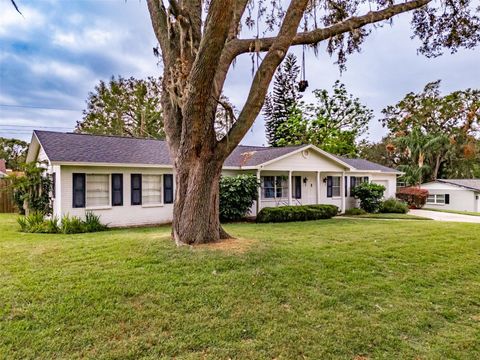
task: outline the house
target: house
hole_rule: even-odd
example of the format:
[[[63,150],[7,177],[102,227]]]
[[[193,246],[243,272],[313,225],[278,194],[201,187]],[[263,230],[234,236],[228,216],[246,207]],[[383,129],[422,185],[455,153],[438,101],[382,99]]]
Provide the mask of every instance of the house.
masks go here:
[[[4,159],[0,159],[0,178],[6,177],[7,176],[6,161]]]
[[[53,202],[54,216],[60,217],[66,214],[83,217],[86,211],[92,211],[101,216],[102,221],[113,226],[125,226],[168,222],[172,220],[175,181],[172,163],[166,141],[43,131],[34,131],[27,155],[27,161],[44,161],[54,180]],[[385,197],[395,197],[397,171],[362,159],[350,159],[332,155],[312,145],[299,146],[274,148],[270,147],[238,146],[226,160],[223,169],[224,176],[246,173],[255,174],[261,183],[258,193],[258,198],[252,209],[252,215],[256,215],[261,208],[281,205],[322,204],[334,204],[343,210],[358,205],[350,193],[351,188],[366,180],[386,186]]]
[[[421,188],[429,190],[429,195],[425,207],[438,209],[475,212],[480,212],[480,179],[438,179],[435,181],[427,183],[421,185]]]

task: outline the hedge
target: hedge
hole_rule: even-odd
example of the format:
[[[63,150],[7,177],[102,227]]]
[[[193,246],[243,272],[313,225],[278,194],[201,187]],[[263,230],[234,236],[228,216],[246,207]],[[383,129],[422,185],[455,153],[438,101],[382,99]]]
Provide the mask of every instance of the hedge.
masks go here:
[[[428,195],[428,190],[415,187],[408,187],[404,188],[397,189],[396,197],[400,200],[406,202],[410,208],[421,208],[425,205]]]
[[[271,207],[263,208],[257,215],[256,221],[260,223],[283,222],[302,221],[324,219],[328,219],[338,214],[338,207],[333,205],[306,205],[302,206],[289,206]]]

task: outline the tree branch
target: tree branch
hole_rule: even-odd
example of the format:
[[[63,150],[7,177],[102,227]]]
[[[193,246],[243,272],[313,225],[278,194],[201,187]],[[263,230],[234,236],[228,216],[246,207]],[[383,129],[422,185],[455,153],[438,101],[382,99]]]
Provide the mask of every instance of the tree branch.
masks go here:
[[[167,62],[164,67],[168,67],[169,58],[168,54],[169,52],[170,44],[168,36],[168,23],[166,11],[161,0],[147,0],[147,4],[151,19],[153,29],[156,37],[159,42],[163,57],[165,62]]]
[[[198,119],[199,114],[203,114],[208,117],[211,114],[205,114],[205,108],[211,99],[211,92],[213,85],[216,71],[222,51],[223,51],[233,17],[233,10],[234,0],[212,0],[207,17],[204,34],[200,43],[198,51],[187,81],[189,85],[185,106],[183,108],[184,118],[189,120]],[[208,126],[210,122],[205,119],[198,121],[192,121],[192,123],[184,124],[184,131],[188,133],[196,133],[206,131],[214,132],[213,123]]]
[[[294,38],[291,45],[302,45],[315,44],[322,41],[343,33],[351,31],[362,27],[368,24],[371,24],[389,19],[401,13],[408,12],[423,7],[433,0],[413,0],[407,2],[390,6],[382,10],[375,11],[371,11],[362,16],[355,16],[328,27],[305,32],[298,33]],[[243,53],[268,51],[275,41],[276,37],[268,37],[257,39],[237,39],[230,42],[229,47],[231,47],[235,57]]]
[[[260,65],[255,75],[245,104],[239,116],[237,121],[232,127],[227,135],[222,140],[218,142],[218,152],[219,156],[227,156],[237,145],[251,126],[262,107],[271,80],[277,68],[285,56],[294,38],[306,7],[309,0],[293,0],[290,4],[285,16],[278,34],[271,45],[264,59]]]

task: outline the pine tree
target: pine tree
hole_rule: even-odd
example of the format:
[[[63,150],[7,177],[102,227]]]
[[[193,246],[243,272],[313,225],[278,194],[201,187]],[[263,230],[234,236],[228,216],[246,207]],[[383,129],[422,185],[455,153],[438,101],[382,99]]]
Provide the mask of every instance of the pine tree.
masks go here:
[[[282,146],[279,140],[285,138],[279,131],[280,126],[285,123],[289,117],[293,107],[296,106],[301,96],[298,92],[298,83],[297,79],[300,72],[300,68],[297,64],[297,60],[296,56],[292,54],[288,54],[282,64],[279,68],[275,76],[273,88],[273,92],[268,95],[265,101],[264,110],[266,133],[269,145],[274,146]]]

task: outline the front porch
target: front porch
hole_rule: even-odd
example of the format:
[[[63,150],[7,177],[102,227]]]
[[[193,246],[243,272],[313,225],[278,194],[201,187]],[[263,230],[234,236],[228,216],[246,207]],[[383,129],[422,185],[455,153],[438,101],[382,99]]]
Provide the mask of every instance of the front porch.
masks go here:
[[[323,204],[330,204],[338,206],[342,214],[346,210],[347,183],[344,171],[338,172],[306,171],[282,171],[258,170],[256,175],[261,185],[258,191],[258,200],[256,203],[256,215],[263,207],[272,207],[290,205],[296,206],[300,205]]]

